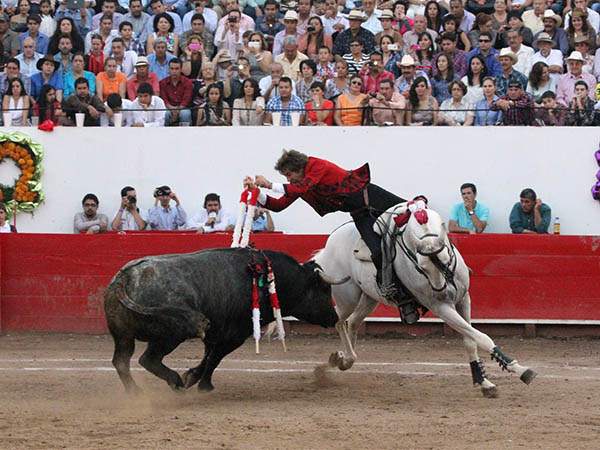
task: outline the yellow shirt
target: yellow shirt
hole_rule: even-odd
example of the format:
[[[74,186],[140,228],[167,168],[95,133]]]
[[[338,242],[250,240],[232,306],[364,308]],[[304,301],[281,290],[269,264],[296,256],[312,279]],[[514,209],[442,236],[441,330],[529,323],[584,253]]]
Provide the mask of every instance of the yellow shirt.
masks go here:
[[[299,52],[297,52],[296,58],[291,62],[285,57],[285,53],[282,53],[274,58],[274,61],[281,64],[283,67],[284,76],[291,78],[295,83],[301,78],[300,67],[300,63],[304,60],[308,59],[307,56]]]

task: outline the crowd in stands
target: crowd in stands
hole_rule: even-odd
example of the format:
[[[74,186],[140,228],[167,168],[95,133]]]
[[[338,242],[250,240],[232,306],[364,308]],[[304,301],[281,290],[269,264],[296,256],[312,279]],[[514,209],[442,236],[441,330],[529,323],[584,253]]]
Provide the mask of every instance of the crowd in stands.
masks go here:
[[[77,114],[85,114],[84,126],[159,126],[220,126],[279,125],[358,126],[362,125],[463,126],[506,125],[587,126],[600,124],[600,13],[600,0],[212,0],[34,0],[2,0],[0,15],[0,85],[4,125],[25,126],[51,121],[55,125],[75,126]]]

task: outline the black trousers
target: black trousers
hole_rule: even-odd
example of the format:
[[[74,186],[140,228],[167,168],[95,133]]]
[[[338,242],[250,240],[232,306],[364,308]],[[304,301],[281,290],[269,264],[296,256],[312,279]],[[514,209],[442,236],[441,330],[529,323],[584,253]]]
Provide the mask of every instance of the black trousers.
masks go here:
[[[372,255],[372,259],[377,269],[380,270],[382,265],[381,237],[373,231],[373,226],[377,218],[385,211],[391,207],[406,200],[374,184],[369,184],[367,188],[369,208],[366,208],[363,191],[354,194],[345,201],[343,207],[343,211],[350,212],[354,220],[356,226],[362,238],[370,250]]]

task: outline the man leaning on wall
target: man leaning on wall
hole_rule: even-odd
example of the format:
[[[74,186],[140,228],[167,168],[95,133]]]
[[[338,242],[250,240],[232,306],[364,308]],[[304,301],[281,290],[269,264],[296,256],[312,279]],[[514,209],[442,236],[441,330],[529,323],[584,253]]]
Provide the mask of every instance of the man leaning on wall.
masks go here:
[[[96,195],[92,193],[89,193],[84,196],[82,201],[83,211],[74,215],[74,233],[82,233],[93,234],[106,232],[108,227],[108,217],[104,214],[97,213],[99,201]]]
[[[520,196],[520,202],[515,203],[510,214],[509,220],[511,229],[513,233],[534,234],[542,234],[547,233],[551,218],[551,208],[540,199],[537,196],[534,190],[530,188],[526,188],[521,191]]]

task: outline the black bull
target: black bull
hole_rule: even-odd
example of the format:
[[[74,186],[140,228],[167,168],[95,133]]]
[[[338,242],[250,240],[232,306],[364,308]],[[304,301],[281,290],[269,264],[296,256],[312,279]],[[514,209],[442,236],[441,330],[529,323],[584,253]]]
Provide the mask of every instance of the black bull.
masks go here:
[[[104,304],[108,327],[115,342],[113,363],[127,391],[139,390],[130,373],[130,360],[134,351],[135,339],[149,343],[139,360],[140,364],[150,372],[163,379],[174,389],[187,388],[199,382],[198,389],[212,390],[211,376],[222,359],[241,345],[252,333],[252,275],[248,267],[254,259],[265,268],[264,254],[250,249],[213,249],[188,254],[153,256],[129,262],[116,274],[107,287]],[[347,280],[329,280],[313,260],[301,265],[289,255],[273,251],[263,251],[272,264],[282,314],[325,327],[334,327],[338,318],[331,300],[331,283],[340,283]],[[170,353],[182,342],[191,338],[201,338],[205,345],[205,355],[200,365],[187,371],[182,377],[162,363],[163,358]],[[261,321],[263,325],[274,320],[270,302],[261,301]]]

